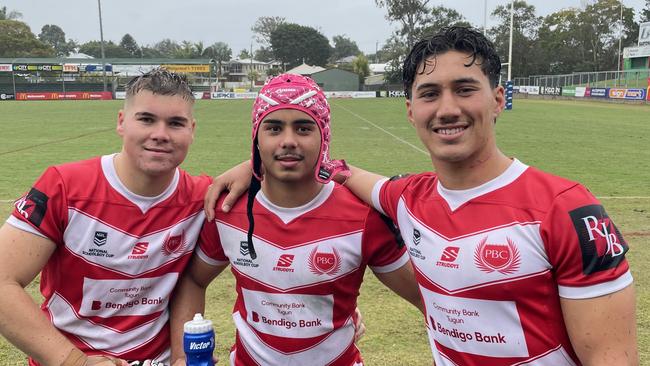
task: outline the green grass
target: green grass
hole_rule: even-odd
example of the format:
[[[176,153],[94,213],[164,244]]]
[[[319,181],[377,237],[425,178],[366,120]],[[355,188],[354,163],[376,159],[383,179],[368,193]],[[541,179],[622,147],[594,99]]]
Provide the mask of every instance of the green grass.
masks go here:
[[[639,344],[643,365],[650,365],[650,205],[650,106],[625,105],[587,102],[566,102],[535,100],[515,100],[515,109],[502,115],[497,124],[497,141],[504,152],[534,166],[582,182],[598,195],[632,247],[629,256],[637,289]],[[114,152],[120,148],[120,141],[114,131],[119,102],[70,101],[66,102],[0,102],[2,141],[0,151],[0,219],[9,215],[11,205],[8,201],[21,195],[48,165]],[[332,100],[333,122],[333,156],[386,175],[429,170],[431,165],[413,129],[406,119],[403,99]],[[359,344],[368,365],[431,365],[431,357],[422,318],[412,307],[392,294],[368,272],[362,288],[359,303],[369,331]],[[250,156],[250,101],[198,101],[196,107],[198,126],[195,143],[183,167],[192,173],[216,174]],[[235,296],[232,274],[223,273],[209,288],[207,314],[216,324],[219,357],[224,365],[234,334],[230,313]],[[0,365],[24,365],[24,356],[1,338],[0,343]],[[37,283],[28,288],[37,299]]]

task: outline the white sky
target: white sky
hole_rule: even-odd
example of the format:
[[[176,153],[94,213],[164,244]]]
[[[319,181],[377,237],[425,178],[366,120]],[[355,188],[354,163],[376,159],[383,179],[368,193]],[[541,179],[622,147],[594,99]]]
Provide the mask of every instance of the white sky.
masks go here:
[[[118,43],[124,34],[130,33],[140,45],[151,44],[166,38],[178,41],[186,40],[194,42],[202,41],[206,47],[217,41],[225,42],[232,48],[234,56],[241,50],[250,48],[254,37],[250,29],[259,16],[283,16],[287,21],[315,28],[331,40],[333,36],[344,34],[356,42],[363,52],[374,53],[377,46],[381,48],[384,42],[398,26],[385,20],[386,11],[377,7],[373,0],[304,0],[298,1],[276,0],[237,0],[231,1],[215,0],[211,1],[189,0],[178,1],[158,0],[103,0],[101,4],[104,38]],[[96,0],[0,0],[0,6],[23,13],[22,19],[37,36],[44,24],[56,24],[65,31],[67,37],[81,43],[99,39],[98,5]],[[484,19],[485,0],[431,0],[429,5],[443,5],[457,10],[474,25],[482,28]],[[536,7],[538,15],[546,15],[563,8],[580,6],[582,0],[527,0]],[[488,14],[499,4],[508,4],[509,0],[487,0],[488,16],[488,27],[495,23]],[[644,5],[644,0],[623,0],[625,6],[634,7],[637,15]],[[258,48],[255,42],[252,48]]]

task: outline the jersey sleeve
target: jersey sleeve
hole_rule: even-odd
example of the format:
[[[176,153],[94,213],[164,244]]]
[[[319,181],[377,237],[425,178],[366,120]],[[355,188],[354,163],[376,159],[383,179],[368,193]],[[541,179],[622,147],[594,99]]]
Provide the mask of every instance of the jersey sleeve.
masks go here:
[[[370,208],[363,234],[363,256],[368,259],[368,264],[373,271],[379,273],[385,273],[393,271],[401,267],[408,262],[409,258],[405,246],[399,246],[395,236],[388,226],[390,222],[386,222],[381,218],[379,213]]]
[[[633,283],[625,255],[629,248],[622,235],[597,199],[584,187],[576,185],[556,197],[540,228],[546,247],[550,262],[554,270],[561,297],[575,299],[593,298],[618,291]]]
[[[196,253],[204,262],[214,266],[221,265],[225,265],[229,263],[229,260],[222,247],[216,223],[205,220],[200,233]]]
[[[372,199],[373,207],[378,211],[396,221],[398,203],[401,196],[413,176],[394,180],[390,180],[387,178],[378,181],[373,188],[372,195]]]
[[[34,184],[29,191],[16,201],[11,216],[7,219],[7,223],[17,228],[45,238],[49,239],[57,245],[63,245],[63,236],[68,220],[67,210],[68,206],[64,181],[55,167],[49,167]]]

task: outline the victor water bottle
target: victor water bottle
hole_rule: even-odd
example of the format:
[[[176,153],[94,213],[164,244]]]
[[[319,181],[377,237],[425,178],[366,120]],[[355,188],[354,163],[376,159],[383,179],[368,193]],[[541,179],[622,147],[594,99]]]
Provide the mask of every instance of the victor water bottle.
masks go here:
[[[203,318],[201,314],[197,313],[192,320],[184,323],[184,351],[186,355],[186,366],[214,366],[213,357],[213,353],[215,345],[215,338],[212,321]]]

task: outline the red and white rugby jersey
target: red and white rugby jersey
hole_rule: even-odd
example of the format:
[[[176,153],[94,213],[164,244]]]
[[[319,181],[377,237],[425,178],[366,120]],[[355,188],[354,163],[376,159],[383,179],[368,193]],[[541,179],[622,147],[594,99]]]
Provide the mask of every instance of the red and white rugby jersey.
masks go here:
[[[462,191],[448,191],[439,184],[436,175],[429,173],[411,176],[400,180],[378,182],[373,191],[373,205],[397,221],[409,251],[426,309],[426,323],[436,365],[514,365],[559,366],[580,364],[568,338],[560,306],[560,297],[576,299],[596,297],[618,291],[633,282],[624,255],[628,248],[621,235],[596,199],[581,185],[543,172],[515,160],[501,176],[476,188]]]
[[[239,200],[229,214],[217,213],[216,224],[205,225],[201,233],[197,253],[207,264],[222,265],[230,263],[235,276],[238,295],[233,315],[238,332],[232,355],[232,365],[362,365],[361,356],[353,341],[354,329],[352,317],[366,265],[376,272],[388,272],[398,269],[409,261],[405,248],[398,248],[393,235],[377,213],[340,185],[330,181],[310,203],[296,208],[283,208],[273,205],[260,190],[257,195],[253,210],[255,217],[255,228],[253,242],[256,254],[253,258],[247,244],[246,196]]]
[[[41,307],[54,325],[83,351],[89,354],[108,354],[129,360],[154,359],[168,362],[169,353],[168,306],[170,295],[193,250],[205,217],[202,210],[204,194],[210,182],[210,177],[192,177],[178,168],[170,187],[160,195],[152,198],[138,196],[128,191],[119,180],[113,165],[113,155],[51,167],[46,170],[27,194],[17,201],[12,215],[7,222],[15,227],[50,239],[58,246],[41,273],[41,291],[45,299]]]

